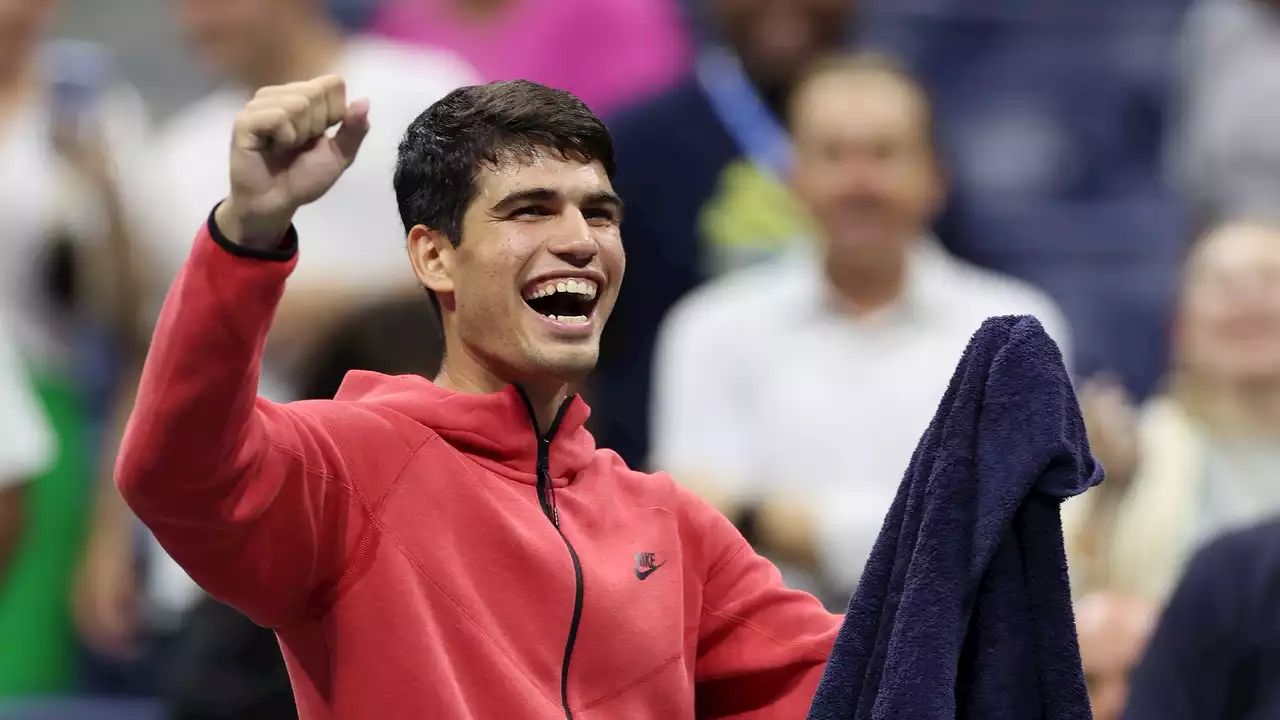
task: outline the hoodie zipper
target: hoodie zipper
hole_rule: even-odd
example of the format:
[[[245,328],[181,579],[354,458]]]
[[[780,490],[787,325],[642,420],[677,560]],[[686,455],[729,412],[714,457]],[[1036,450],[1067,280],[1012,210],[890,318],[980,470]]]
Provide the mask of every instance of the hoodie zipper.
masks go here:
[[[569,395],[559,408],[553,421],[545,434],[540,432],[532,403],[521,388],[520,393],[529,413],[537,439],[536,487],[539,504],[544,514],[552,524],[566,546],[573,564],[575,580],[575,595],[574,606],[563,657],[561,676],[561,700],[566,719],[573,720],[568,698],[568,679],[571,659],[581,619],[584,590],[583,577],[579,558],[574,548],[560,528],[558,511],[549,466],[549,457],[551,444],[565,414],[575,396]]]

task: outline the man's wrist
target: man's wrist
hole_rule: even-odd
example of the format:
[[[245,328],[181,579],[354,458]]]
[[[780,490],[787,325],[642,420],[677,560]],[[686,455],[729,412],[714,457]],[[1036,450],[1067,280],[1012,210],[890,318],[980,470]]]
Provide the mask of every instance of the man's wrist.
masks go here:
[[[231,204],[229,199],[214,208],[207,223],[209,232],[215,242],[224,250],[234,255],[258,260],[289,261],[297,254],[297,235],[292,225],[286,221],[281,231],[278,221],[267,223],[260,222],[246,223]],[[274,237],[274,242],[249,241],[245,238]]]
[[[222,237],[232,244],[259,251],[275,251],[282,250],[288,241],[292,224],[292,212],[268,216],[255,216],[242,211],[233,198],[228,198],[216,208],[213,219],[221,233]]]

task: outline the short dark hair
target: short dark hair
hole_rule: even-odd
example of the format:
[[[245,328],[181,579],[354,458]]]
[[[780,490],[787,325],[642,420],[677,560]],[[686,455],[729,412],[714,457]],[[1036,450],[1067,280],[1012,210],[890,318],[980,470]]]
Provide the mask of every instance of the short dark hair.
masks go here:
[[[406,233],[419,224],[444,233],[456,247],[461,241],[462,219],[478,191],[475,181],[482,167],[513,159],[526,160],[541,150],[586,163],[600,162],[611,179],[615,171],[613,142],[605,125],[583,102],[570,93],[525,80],[514,80],[457,88],[425,110],[410,125],[399,146],[394,185],[400,215]]]
[[[615,171],[614,147],[607,127],[583,102],[570,93],[525,80],[513,80],[458,88],[430,106],[413,121],[400,142],[394,176],[394,186],[399,212],[406,234],[418,224],[442,232],[455,247],[462,241],[462,219],[478,191],[475,180],[483,167],[511,159],[530,160],[539,150],[586,163],[600,162],[611,179]],[[427,290],[438,320],[441,314],[436,294]]]

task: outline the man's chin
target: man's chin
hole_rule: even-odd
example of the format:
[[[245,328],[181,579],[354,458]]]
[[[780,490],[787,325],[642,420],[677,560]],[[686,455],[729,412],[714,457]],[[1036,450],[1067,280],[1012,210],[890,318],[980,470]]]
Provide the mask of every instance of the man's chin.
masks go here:
[[[567,382],[577,382],[592,372],[597,364],[599,353],[597,341],[577,345],[569,345],[562,343],[542,343],[535,354],[534,362],[535,368],[538,373]]]

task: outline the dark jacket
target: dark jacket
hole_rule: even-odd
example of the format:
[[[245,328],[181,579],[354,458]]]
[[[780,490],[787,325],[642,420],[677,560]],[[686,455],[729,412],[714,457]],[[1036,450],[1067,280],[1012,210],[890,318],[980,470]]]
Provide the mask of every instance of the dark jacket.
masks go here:
[[[1163,613],[1143,658],[1131,677],[1131,692],[1125,720],[1269,720],[1280,717],[1280,520],[1224,535],[1197,552]]]

